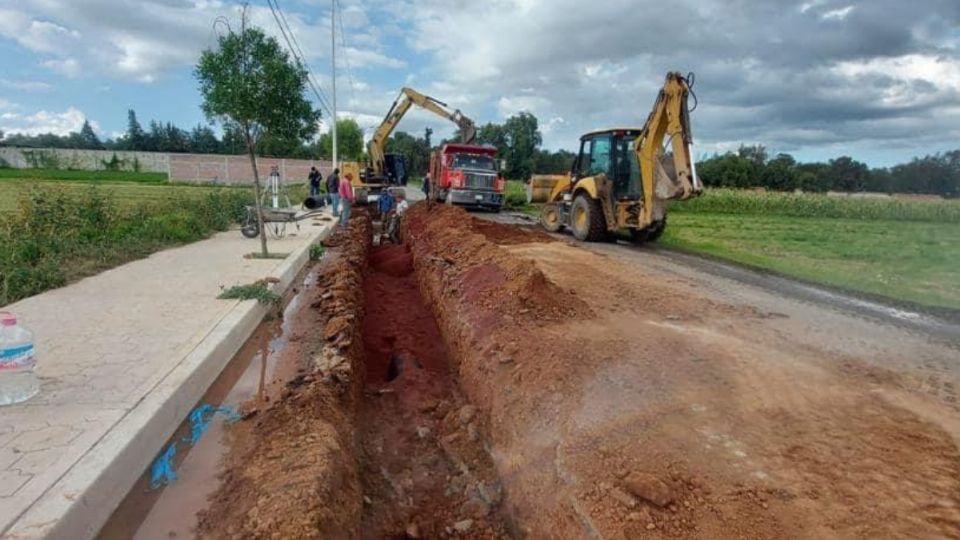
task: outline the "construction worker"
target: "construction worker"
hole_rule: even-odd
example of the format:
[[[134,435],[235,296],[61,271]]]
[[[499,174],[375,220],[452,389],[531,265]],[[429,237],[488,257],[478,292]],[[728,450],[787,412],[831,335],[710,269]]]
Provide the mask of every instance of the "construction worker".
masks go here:
[[[320,192],[320,188],[322,177],[321,173],[316,169],[313,165],[308,176],[310,193],[310,197],[315,197],[319,196]]]
[[[354,191],[352,185],[352,173],[347,173],[343,179],[339,182],[338,191],[341,206],[340,215],[340,224],[343,226],[348,226],[350,215],[351,207],[354,201]]]
[[[423,180],[422,189],[424,193],[426,201],[429,207],[431,203],[431,197],[430,193],[431,187],[431,181],[430,174],[426,173]]]
[[[333,216],[338,218],[339,214],[339,175],[340,171],[337,167],[327,179],[326,186],[328,197],[332,208]]]
[[[386,233],[394,244],[400,244],[400,223],[403,216],[408,209],[409,205],[405,199],[405,195],[401,193],[398,193],[395,198],[395,208],[391,213],[388,219],[388,223]]]

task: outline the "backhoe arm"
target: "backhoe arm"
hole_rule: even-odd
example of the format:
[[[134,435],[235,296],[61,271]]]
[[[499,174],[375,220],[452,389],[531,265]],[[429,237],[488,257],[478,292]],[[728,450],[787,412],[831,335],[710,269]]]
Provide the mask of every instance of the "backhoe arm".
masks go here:
[[[475,139],[476,129],[473,121],[465,116],[458,110],[448,111],[446,104],[434,98],[422,94],[410,88],[403,87],[400,95],[393,104],[368,145],[368,151],[375,174],[379,175],[383,172],[385,164],[384,152],[387,140],[397,125],[412,105],[415,104],[455,123],[459,127],[462,142],[469,144]]]
[[[643,223],[651,223],[655,199],[687,199],[699,195],[702,191],[702,185],[697,176],[690,149],[693,145],[687,101],[690,88],[687,79],[678,73],[670,72],[640,135],[636,140],[635,150],[640,166],[644,202],[641,219]],[[673,163],[675,171],[672,178],[659,163],[665,137],[670,137]]]

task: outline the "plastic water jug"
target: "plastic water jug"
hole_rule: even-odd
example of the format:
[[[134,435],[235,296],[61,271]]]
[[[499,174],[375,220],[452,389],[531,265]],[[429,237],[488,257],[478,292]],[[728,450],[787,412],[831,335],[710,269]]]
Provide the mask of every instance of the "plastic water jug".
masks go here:
[[[25,401],[37,394],[39,390],[39,384],[34,371],[36,361],[34,354],[34,343],[32,333],[18,324],[16,317],[10,312],[0,312],[0,406],[13,404]]]

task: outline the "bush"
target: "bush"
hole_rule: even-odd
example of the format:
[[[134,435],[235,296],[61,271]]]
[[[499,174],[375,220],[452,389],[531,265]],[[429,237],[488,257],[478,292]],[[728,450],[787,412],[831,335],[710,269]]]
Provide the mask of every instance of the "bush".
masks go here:
[[[196,198],[180,196],[157,202],[148,202],[122,207],[94,186],[78,197],[58,188],[35,187],[19,200],[17,211],[0,217],[0,305],[4,305],[145,255],[168,246],[190,242],[204,238],[213,232],[225,230],[244,215],[245,206],[251,202],[249,192],[245,190],[217,190]]]

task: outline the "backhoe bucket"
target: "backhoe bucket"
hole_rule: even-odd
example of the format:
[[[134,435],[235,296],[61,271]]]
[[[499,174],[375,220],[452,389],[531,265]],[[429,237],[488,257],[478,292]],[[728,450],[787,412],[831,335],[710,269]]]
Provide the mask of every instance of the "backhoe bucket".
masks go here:
[[[527,197],[527,203],[543,203],[548,202],[551,194],[556,185],[568,177],[565,175],[533,175],[528,183],[526,187]]]

